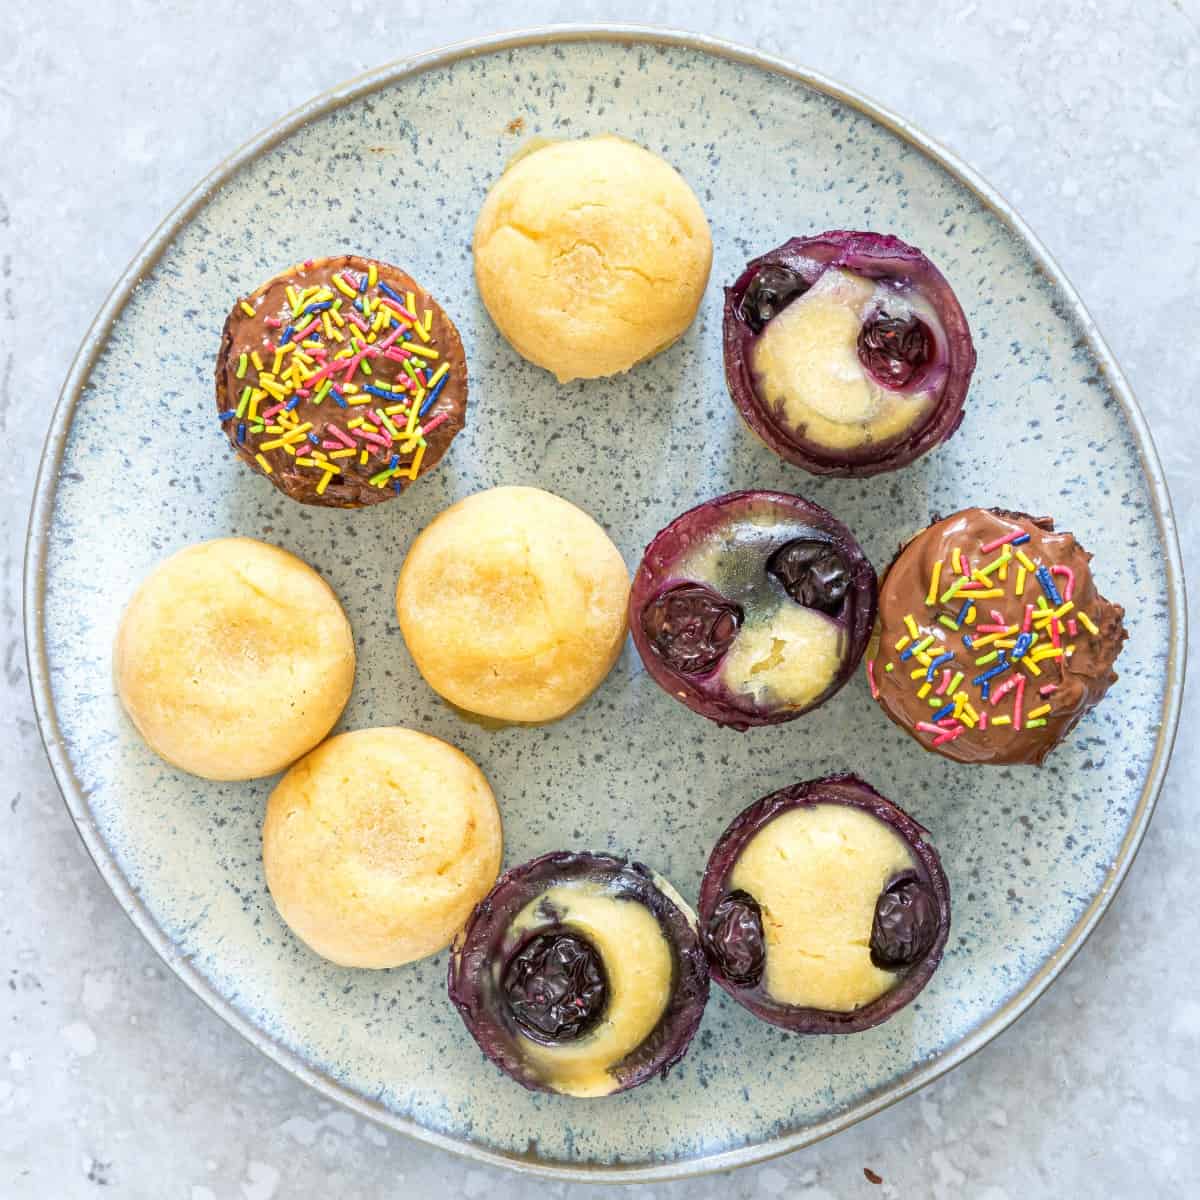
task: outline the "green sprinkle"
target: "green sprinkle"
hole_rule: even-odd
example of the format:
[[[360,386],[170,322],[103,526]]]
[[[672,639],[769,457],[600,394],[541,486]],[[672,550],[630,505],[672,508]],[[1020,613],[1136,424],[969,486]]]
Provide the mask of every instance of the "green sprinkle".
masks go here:
[[[381,471],[369,479],[370,486],[381,487],[395,472],[391,468]]]
[[[1000,656],[998,651],[993,650],[989,653],[975,659],[975,666],[984,666],[996,660]]]
[[[948,685],[946,693],[952,695],[957,691],[964,678],[963,672],[956,672]]]
[[[945,614],[941,614],[938,618],[940,624],[953,631],[957,632],[959,628],[958,624],[951,618]]]
[[[247,369],[248,357],[245,352],[240,355],[238,366],[236,372],[236,377],[240,379],[244,378]]]
[[[252,392],[252,388],[248,385],[243,388],[235,414],[236,419],[240,420],[244,415],[249,404]]]
[[[894,670],[894,663],[890,662],[885,665],[884,671],[889,673]]]
[[[1047,722],[1045,718],[1039,718],[1037,719],[1029,720],[1025,723],[1027,728],[1045,726]]]

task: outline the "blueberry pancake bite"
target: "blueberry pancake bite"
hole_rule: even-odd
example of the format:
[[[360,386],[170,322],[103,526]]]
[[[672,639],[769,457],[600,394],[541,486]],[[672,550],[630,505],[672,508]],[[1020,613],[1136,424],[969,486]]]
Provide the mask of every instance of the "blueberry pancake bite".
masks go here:
[[[580,1097],[601,1097],[629,1089],[665,1072],[683,1057],[699,1024],[709,994],[708,970],[692,911],[668,883],[644,866],[602,854],[555,852],[508,871],[475,910],[452,950],[448,979],[449,995],[485,1055],[526,1088]]]
[[[1117,679],[1113,666],[1125,642],[1124,609],[1098,593],[1090,568],[1091,557],[1069,532],[1056,531],[1052,520],[1000,509],[970,508],[936,521],[902,548],[886,575],[880,594],[879,619],[868,652],[867,670],[872,694],[888,716],[927,748],[964,763],[1040,764]]]
[[[699,904],[703,943],[715,981],[757,1017],[795,1033],[857,1033],[889,1019],[923,990],[941,960],[950,925],[949,887],[937,854],[920,825],[855,775],[842,774],[785,787],[748,807],[730,824],[713,850],[704,875]]]
[[[225,324],[216,368],[216,403],[221,426],[239,458],[291,498],[306,504],[355,509],[388,500],[437,465],[466,421],[467,375],[463,346],[454,324],[430,294],[401,269],[351,254],[307,261],[285,271],[236,302]]]
[[[697,713],[738,730],[790,720],[826,701],[849,679],[864,652],[875,615],[877,576],[850,531],[827,511],[802,497],[769,491],[745,491],[721,496],[685,513],[660,532],[647,547],[631,591],[629,625],[646,670],[660,686]]]
[[[783,459],[819,475],[866,476],[903,467],[948,438],[961,422],[965,397],[976,359],[965,315],[947,280],[919,250],[890,235],[832,230],[813,237],[795,238],[754,260],[725,294],[724,351],[727,383],[733,401],[750,428]]]

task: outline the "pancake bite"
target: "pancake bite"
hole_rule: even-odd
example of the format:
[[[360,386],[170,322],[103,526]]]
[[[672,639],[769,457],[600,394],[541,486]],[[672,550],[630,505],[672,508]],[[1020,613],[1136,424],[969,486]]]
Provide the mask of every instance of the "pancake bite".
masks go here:
[[[746,491],[721,496],[686,512],[654,537],[644,555],[631,591],[629,623],[635,644],[649,674],[665,690],[702,716],[739,730],[790,720],[820,705],[842,687],[862,657],[875,616],[876,574],[849,530],[826,510],[799,496],[766,491]]]
[[[562,383],[619,374],[666,348],[682,335],[694,319],[708,280],[712,255],[711,233],[699,201],[681,175],[662,158],[631,142],[609,135],[543,144],[516,158],[488,192],[474,232],[475,273],[481,297],[501,333],[524,358],[552,372]]]
[[[332,737],[292,767],[270,795],[263,827],[263,861],[268,887],[283,921],[314,951],[342,967],[394,968],[444,949],[463,926],[472,909],[495,882],[502,858],[502,825],[493,794],[482,772],[466,755],[441,740],[406,728],[365,729]]]
[[[401,269],[351,254],[302,262],[236,302],[225,324],[216,368],[216,401],[220,425],[239,458],[285,494],[301,503],[354,509],[378,503],[399,494],[440,461],[466,420],[468,382],[463,346],[453,322],[427,291]]]
[[[947,280],[921,252],[892,236],[835,230],[813,237],[795,238],[751,262],[725,295],[724,350],[727,385],[736,407],[751,429],[782,458],[817,475],[867,476],[905,466],[948,438],[959,426],[976,355],[964,313]]]
[[[506,873],[473,915],[452,950],[448,979],[450,997],[485,1056],[526,1088],[580,1097],[600,1097],[627,1090],[665,1072],[683,1057],[700,1022],[709,992],[708,968],[698,939],[694,914],[668,883],[645,867],[602,854],[551,852]]]
[[[741,1004],[762,1019],[794,1033],[856,1033],[882,1023],[908,1004],[924,988],[941,960],[950,927],[950,890],[937,853],[920,825],[856,776],[844,774],[798,784],[769,795],[743,811],[728,827],[711,854],[700,892],[700,924],[714,980]]]
[[[171,764],[210,780],[246,780],[274,774],[315,746],[335,724],[349,699],[356,667],[352,631],[336,595],[311,567],[282,549],[248,538],[223,538],[186,547],[159,564],[139,586],[122,615],[114,646],[114,674],[118,695],[130,719],[152,749]]]
[[[425,681],[449,702],[470,712],[503,721],[535,723],[556,720],[577,707],[599,686],[614,664],[624,643],[629,579],[622,556],[598,523],[567,501],[533,487],[501,487],[470,496],[442,512],[413,542],[400,572],[396,594],[397,615],[406,644]]]
[[[873,695],[888,716],[926,748],[961,763],[1040,764],[1118,679],[1113,667],[1127,637],[1122,606],[1106,600],[1095,587],[1088,554],[1070,533],[1055,531],[1053,521],[1007,510],[970,508],[938,521],[912,539],[897,555],[881,587],[878,623],[868,651],[867,672]]]

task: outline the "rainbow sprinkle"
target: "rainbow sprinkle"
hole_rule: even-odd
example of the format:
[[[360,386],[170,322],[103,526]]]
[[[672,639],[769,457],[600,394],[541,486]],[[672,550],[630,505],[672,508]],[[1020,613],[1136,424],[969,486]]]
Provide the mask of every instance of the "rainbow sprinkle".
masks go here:
[[[1055,717],[1054,698],[1082,630],[1095,639],[1101,632],[1091,616],[1075,606],[1076,572],[1064,564],[1036,561],[1027,552],[1033,535],[1019,524],[999,536],[976,546],[952,546],[948,560],[938,559],[930,566],[924,613],[903,615],[906,632],[891,646],[881,644],[876,659],[868,659],[866,669],[872,696],[879,699],[879,672],[896,680],[887,687],[910,688],[933,709],[929,720],[915,721],[915,731],[929,736],[931,745],[939,747],[993,726],[1010,727],[1014,733],[1044,727]],[[1036,601],[1022,599],[1027,581],[1036,582]],[[1039,683],[1046,668],[1053,668],[1059,682]],[[1003,608],[984,608],[979,602],[986,599],[996,601]],[[912,665],[911,671],[893,673],[897,663]],[[1011,589],[1006,586],[1010,562],[1015,567]],[[1027,707],[1024,693],[1029,684],[1032,703]],[[971,557],[984,564],[972,570]]]
[[[276,301],[277,283],[236,304],[246,317],[261,316],[268,330],[283,330],[273,344],[268,333],[260,342],[236,347],[231,357],[237,406],[220,412],[219,419],[236,446],[268,476],[281,467],[299,467],[314,474],[316,495],[323,495],[333,480],[345,478],[348,470],[362,471],[371,487],[398,491],[417,477],[428,448],[427,436],[451,418],[451,409],[435,407],[452,376],[450,364],[442,361],[431,308],[423,308],[419,319],[415,293],[401,294],[381,279],[375,263],[361,273],[344,267],[309,276],[315,264],[310,259],[286,273],[293,278]],[[343,410],[355,409],[366,416],[341,423]],[[320,408],[328,398],[337,408]]]

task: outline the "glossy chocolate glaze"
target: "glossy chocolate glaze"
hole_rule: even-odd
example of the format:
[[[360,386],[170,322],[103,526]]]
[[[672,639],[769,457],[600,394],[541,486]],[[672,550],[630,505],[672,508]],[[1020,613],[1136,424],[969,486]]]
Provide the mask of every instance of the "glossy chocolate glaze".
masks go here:
[[[389,499],[411,484],[404,470],[381,487],[370,483],[399,454],[401,468],[413,462],[415,450],[407,438],[369,441],[346,424],[390,403],[386,398],[371,396],[371,404],[340,406],[331,394],[315,404],[316,385],[290,411],[319,439],[294,456],[281,447],[262,450],[280,435],[230,415],[221,426],[239,458],[286,494],[301,503],[343,508],[363,507]],[[216,371],[216,401],[218,413],[236,412],[244,387],[257,384],[259,370],[248,360],[243,378],[237,377],[241,356],[257,351],[267,373],[271,372],[275,350],[290,325],[300,331],[286,293],[290,285],[299,293],[314,286],[327,286],[348,314],[355,303],[333,284],[335,274],[355,288],[373,261],[352,254],[307,261],[279,275],[234,304],[224,326]],[[427,445],[419,466],[418,478],[436,466],[465,422],[468,384],[463,345],[455,327],[435,299],[403,270],[386,264],[375,263],[379,281],[403,298],[412,291],[419,317],[432,312],[429,342],[413,337],[414,344],[433,348],[438,358],[412,357],[413,366],[435,370],[444,362],[450,367],[444,385],[421,419],[421,428],[432,426],[425,438]],[[351,381],[361,389],[365,384],[388,390],[410,378],[401,361],[380,351],[394,326],[375,335],[362,334],[369,344],[365,357],[372,374],[356,370]],[[328,430],[329,425],[338,428],[360,452],[334,460],[341,469],[318,494],[324,471],[295,461],[318,449],[329,455],[331,446],[344,442]],[[334,327],[344,340],[329,339],[320,324],[314,333],[331,354],[351,345],[349,334],[357,328],[350,321]],[[394,304],[392,299],[377,286],[365,289],[368,298]],[[257,404],[260,415],[276,405],[279,400],[267,395]],[[315,347],[305,351],[313,360],[313,369],[321,369],[320,351]],[[403,434],[407,419],[392,417],[392,421]],[[266,457],[271,472],[264,471],[256,456]],[[346,373],[339,369],[330,377],[343,382]],[[251,317],[241,305],[247,304],[255,311]],[[396,340],[392,348],[398,351],[404,341]]]
[[[867,653],[880,705],[889,717],[925,745],[951,759],[966,763],[1039,764],[1118,678],[1113,668],[1127,635],[1123,625],[1124,608],[1098,594],[1090,567],[1091,557],[1069,532],[1055,532],[1052,520],[1004,510],[970,508],[938,521],[903,546],[880,587],[878,622]],[[1068,591],[1075,608],[1063,617],[1059,636],[1064,656],[1040,658],[1036,675],[1018,663],[990,680],[991,697],[984,701],[974,679],[999,665],[999,660],[977,666],[975,660],[998,648],[992,642],[975,650],[963,644],[963,633],[977,639],[989,636],[978,627],[995,624],[992,609],[1003,615],[1005,626],[1022,625],[1026,606],[1045,593],[1035,574],[1027,571],[1023,595],[1016,595],[1018,558],[1009,561],[1006,580],[991,579],[1004,595],[978,600],[975,623],[955,632],[937,621],[941,613],[955,619],[970,592],[961,592],[946,603],[925,604],[935,563],[942,561],[938,599],[956,579],[952,566],[954,548],[966,555],[973,571],[995,560],[1002,548],[982,554],[981,547],[1015,532],[1030,539],[1016,547],[1038,566],[1060,569],[1050,575],[1064,602]],[[917,664],[912,658],[903,661],[894,646],[909,633],[904,617],[911,614],[923,638],[935,635],[930,651],[955,654],[944,666],[965,676],[961,685],[975,711],[987,714],[986,728],[976,725],[933,747],[933,730],[918,730],[917,723],[929,723],[936,710],[917,692],[924,680],[910,678]],[[1023,679],[1020,723],[1016,719],[1016,688],[999,691],[1011,680]],[[1029,714],[1049,704],[1043,725],[1028,726]],[[1031,654],[1053,645],[1049,629],[1034,643]],[[1089,618],[1098,632],[1090,633],[1080,615]],[[1009,723],[995,724],[995,717],[1010,717]],[[935,689],[941,677],[941,667],[935,673]],[[1073,634],[1066,624],[1075,619]]]

